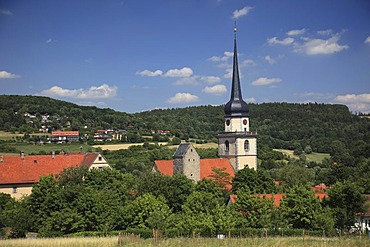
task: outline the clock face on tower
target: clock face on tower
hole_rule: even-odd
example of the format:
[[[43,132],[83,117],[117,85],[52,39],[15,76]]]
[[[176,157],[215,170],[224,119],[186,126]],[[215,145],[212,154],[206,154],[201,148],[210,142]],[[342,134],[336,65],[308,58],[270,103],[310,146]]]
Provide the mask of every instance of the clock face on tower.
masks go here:
[[[243,122],[244,125],[247,125],[248,121],[247,119],[244,119]]]
[[[229,126],[230,124],[230,120],[228,118],[226,121],[226,125]]]

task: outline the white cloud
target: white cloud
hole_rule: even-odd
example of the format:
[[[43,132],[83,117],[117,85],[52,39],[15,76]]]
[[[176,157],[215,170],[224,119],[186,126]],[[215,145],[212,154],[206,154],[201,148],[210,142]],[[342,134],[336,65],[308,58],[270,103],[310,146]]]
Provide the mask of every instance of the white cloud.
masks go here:
[[[321,39],[303,38],[304,42],[303,44],[295,44],[295,52],[299,52],[304,53],[308,55],[332,54],[348,49],[350,47],[347,45],[342,45],[338,44],[341,34],[338,33],[327,39]]]
[[[189,77],[193,75],[193,72],[191,68],[185,67],[181,69],[172,69],[167,71],[164,75],[164,77]]]
[[[140,71],[136,72],[137,75],[144,76],[154,77],[155,76],[161,76],[163,73],[163,71],[159,70],[154,71],[144,70],[145,71]]]
[[[365,41],[364,43],[370,44],[370,36],[368,36]]]
[[[13,15],[13,13],[7,9],[0,9],[0,14],[7,15]]]
[[[252,65],[254,64],[254,61],[250,59],[245,59],[247,60],[243,60],[239,65],[239,67],[242,67]]]
[[[221,95],[227,92],[227,90],[225,86],[223,85],[214,85],[216,86],[209,87],[205,87],[203,90],[203,92],[208,93],[206,94]]]
[[[274,84],[279,83],[282,81],[280,78],[271,78],[261,77],[252,82],[252,85],[257,86],[261,86]]]
[[[292,44],[295,40],[294,38],[288,37],[282,40],[278,40],[277,37],[272,37],[274,38],[267,39],[267,43],[271,45],[277,44],[282,45],[288,45]]]
[[[216,76],[202,76],[200,79],[205,82],[209,84],[215,84],[220,82],[221,80],[221,78]]]
[[[112,87],[106,84],[101,84],[103,85],[97,86],[99,87],[93,86],[88,89],[65,89],[58,86],[54,86],[49,89],[43,90],[40,94],[45,96],[73,98],[86,99],[108,98],[113,97],[116,95],[118,88],[114,86]]]
[[[359,111],[369,113],[370,111],[370,93],[366,94],[352,94],[340,95],[336,96],[334,100],[337,102],[345,104],[353,111]]]
[[[229,58],[233,57],[233,52],[231,52],[225,51],[224,54],[225,55],[221,57],[219,56],[212,56],[212,57],[207,60],[209,60],[213,62],[225,62],[229,60]]]
[[[333,30],[329,29],[325,30],[321,30],[316,32],[320,35],[331,35],[333,32]]]
[[[196,85],[198,84],[197,79],[198,78],[194,76],[192,77],[186,77],[178,79],[174,84],[175,85]]]
[[[237,10],[236,9],[233,13],[233,19],[237,19],[241,17],[242,16],[247,15],[253,8],[254,7],[246,6],[244,8]]]
[[[246,102],[249,103],[255,103],[256,101],[257,100],[253,97],[245,99]]]
[[[52,42],[53,40],[50,38],[46,40],[47,45],[48,44]]]
[[[296,30],[291,30],[286,33],[288,36],[293,36],[300,35],[304,34],[306,30],[303,28],[304,29]]]
[[[6,71],[0,71],[0,79],[11,79],[20,77],[21,76],[17,75],[10,73]]]
[[[276,63],[276,59],[275,61],[271,56],[268,55],[263,58],[270,64],[272,64]]]
[[[226,71],[224,75],[224,79],[225,78],[227,79],[232,78],[233,69],[231,68],[227,69],[226,70]]]
[[[176,95],[170,98],[170,99],[166,101],[171,104],[182,104],[191,103],[195,102],[199,100],[198,96],[190,94],[191,93],[177,93]]]

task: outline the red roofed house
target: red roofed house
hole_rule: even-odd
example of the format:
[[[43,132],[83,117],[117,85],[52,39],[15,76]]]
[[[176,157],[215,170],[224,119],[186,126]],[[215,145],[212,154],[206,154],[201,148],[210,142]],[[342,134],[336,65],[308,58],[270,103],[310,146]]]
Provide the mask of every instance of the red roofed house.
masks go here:
[[[228,159],[224,158],[202,159],[201,160],[199,156],[192,144],[188,143],[181,143],[173,156],[173,160],[156,160],[154,165],[153,170],[162,174],[171,176],[175,174],[184,174],[189,178],[196,182],[202,179],[207,178],[212,179],[211,175],[214,173],[212,169],[216,168],[228,173],[232,177],[234,177],[234,170],[230,163]]]
[[[78,141],[79,139],[79,131],[52,131],[51,140],[55,142],[67,142]]]
[[[103,167],[110,167],[106,160],[98,153],[81,153],[61,154],[55,155],[54,153],[50,155],[34,155],[26,156],[23,152],[19,155],[0,155],[0,192],[9,194],[14,198],[18,199],[26,195],[30,195],[34,184],[39,182],[41,176],[45,176],[51,174],[58,174],[67,168],[82,166],[86,166],[90,169],[94,168],[99,169],[103,169]]]

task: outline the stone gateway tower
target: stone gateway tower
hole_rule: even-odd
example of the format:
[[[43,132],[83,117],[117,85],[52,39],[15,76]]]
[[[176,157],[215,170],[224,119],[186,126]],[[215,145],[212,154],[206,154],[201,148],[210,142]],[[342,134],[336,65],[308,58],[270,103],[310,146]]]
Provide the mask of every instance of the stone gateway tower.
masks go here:
[[[249,126],[249,107],[242,97],[239,74],[237,55],[236,32],[236,28],[234,28],[234,46],[233,65],[233,69],[231,93],[231,97],[224,107],[225,117],[224,125],[226,130],[218,135],[218,153],[220,158],[228,158],[235,171],[236,172],[246,167],[257,169],[257,132],[250,131]]]

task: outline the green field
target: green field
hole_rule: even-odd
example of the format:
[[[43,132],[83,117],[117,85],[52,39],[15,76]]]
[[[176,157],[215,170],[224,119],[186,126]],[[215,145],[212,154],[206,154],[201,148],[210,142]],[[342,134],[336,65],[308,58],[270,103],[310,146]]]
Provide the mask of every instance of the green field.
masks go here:
[[[235,238],[227,239],[205,238],[185,238],[163,239],[158,240],[156,244],[152,239],[128,238],[124,237],[119,245],[118,237],[104,237],[100,238],[88,237],[83,238],[54,238],[30,239],[0,240],[0,246],[15,247],[32,247],[36,246],[43,247],[55,246],[60,247],[81,247],[100,246],[105,247],[128,246],[135,246],[139,247],[156,246],[171,247],[169,246],[182,247],[226,247],[253,246],[268,247],[277,246],[281,247],[290,246],[321,247],[327,246],[330,247],[350,247],[355,246],[370,247],[370,238],[365,237],[361,238],[337,238],[291,237],[255,238]]]
[[[41,151],[43,151],[47,153],[51,153],[53,151],[62,151],[70,153],[93,151],[97,150],[89,145],[77,143],[69,144],[38,144],[16,143],[11,143],[7,145],[15,148],[19,152],[25,152],[25,154],[29,154],[33,153],[36,154],[40,152]]]
[[[24,135],[25,134],[18,133],[14,133],[2,131],[0,131],[0,140],[9,140],[16,139],[18,137],[23,137]],[[50,134],[46,133],[36,133],[32,134],[29,135],[33,136],[50,136]]]
[[[330,158],[330,154],[324,153],[316,153],[314,152],[310,154],[305,154],[307,159],[307,161],[312,161],[317,163],[321,163],[325,158]],[[278,151],[283,153],[287,155],[292,158],[299,159],[299,156],[293,154],[293,150],[281,149],[274,149],[274,151]]]

